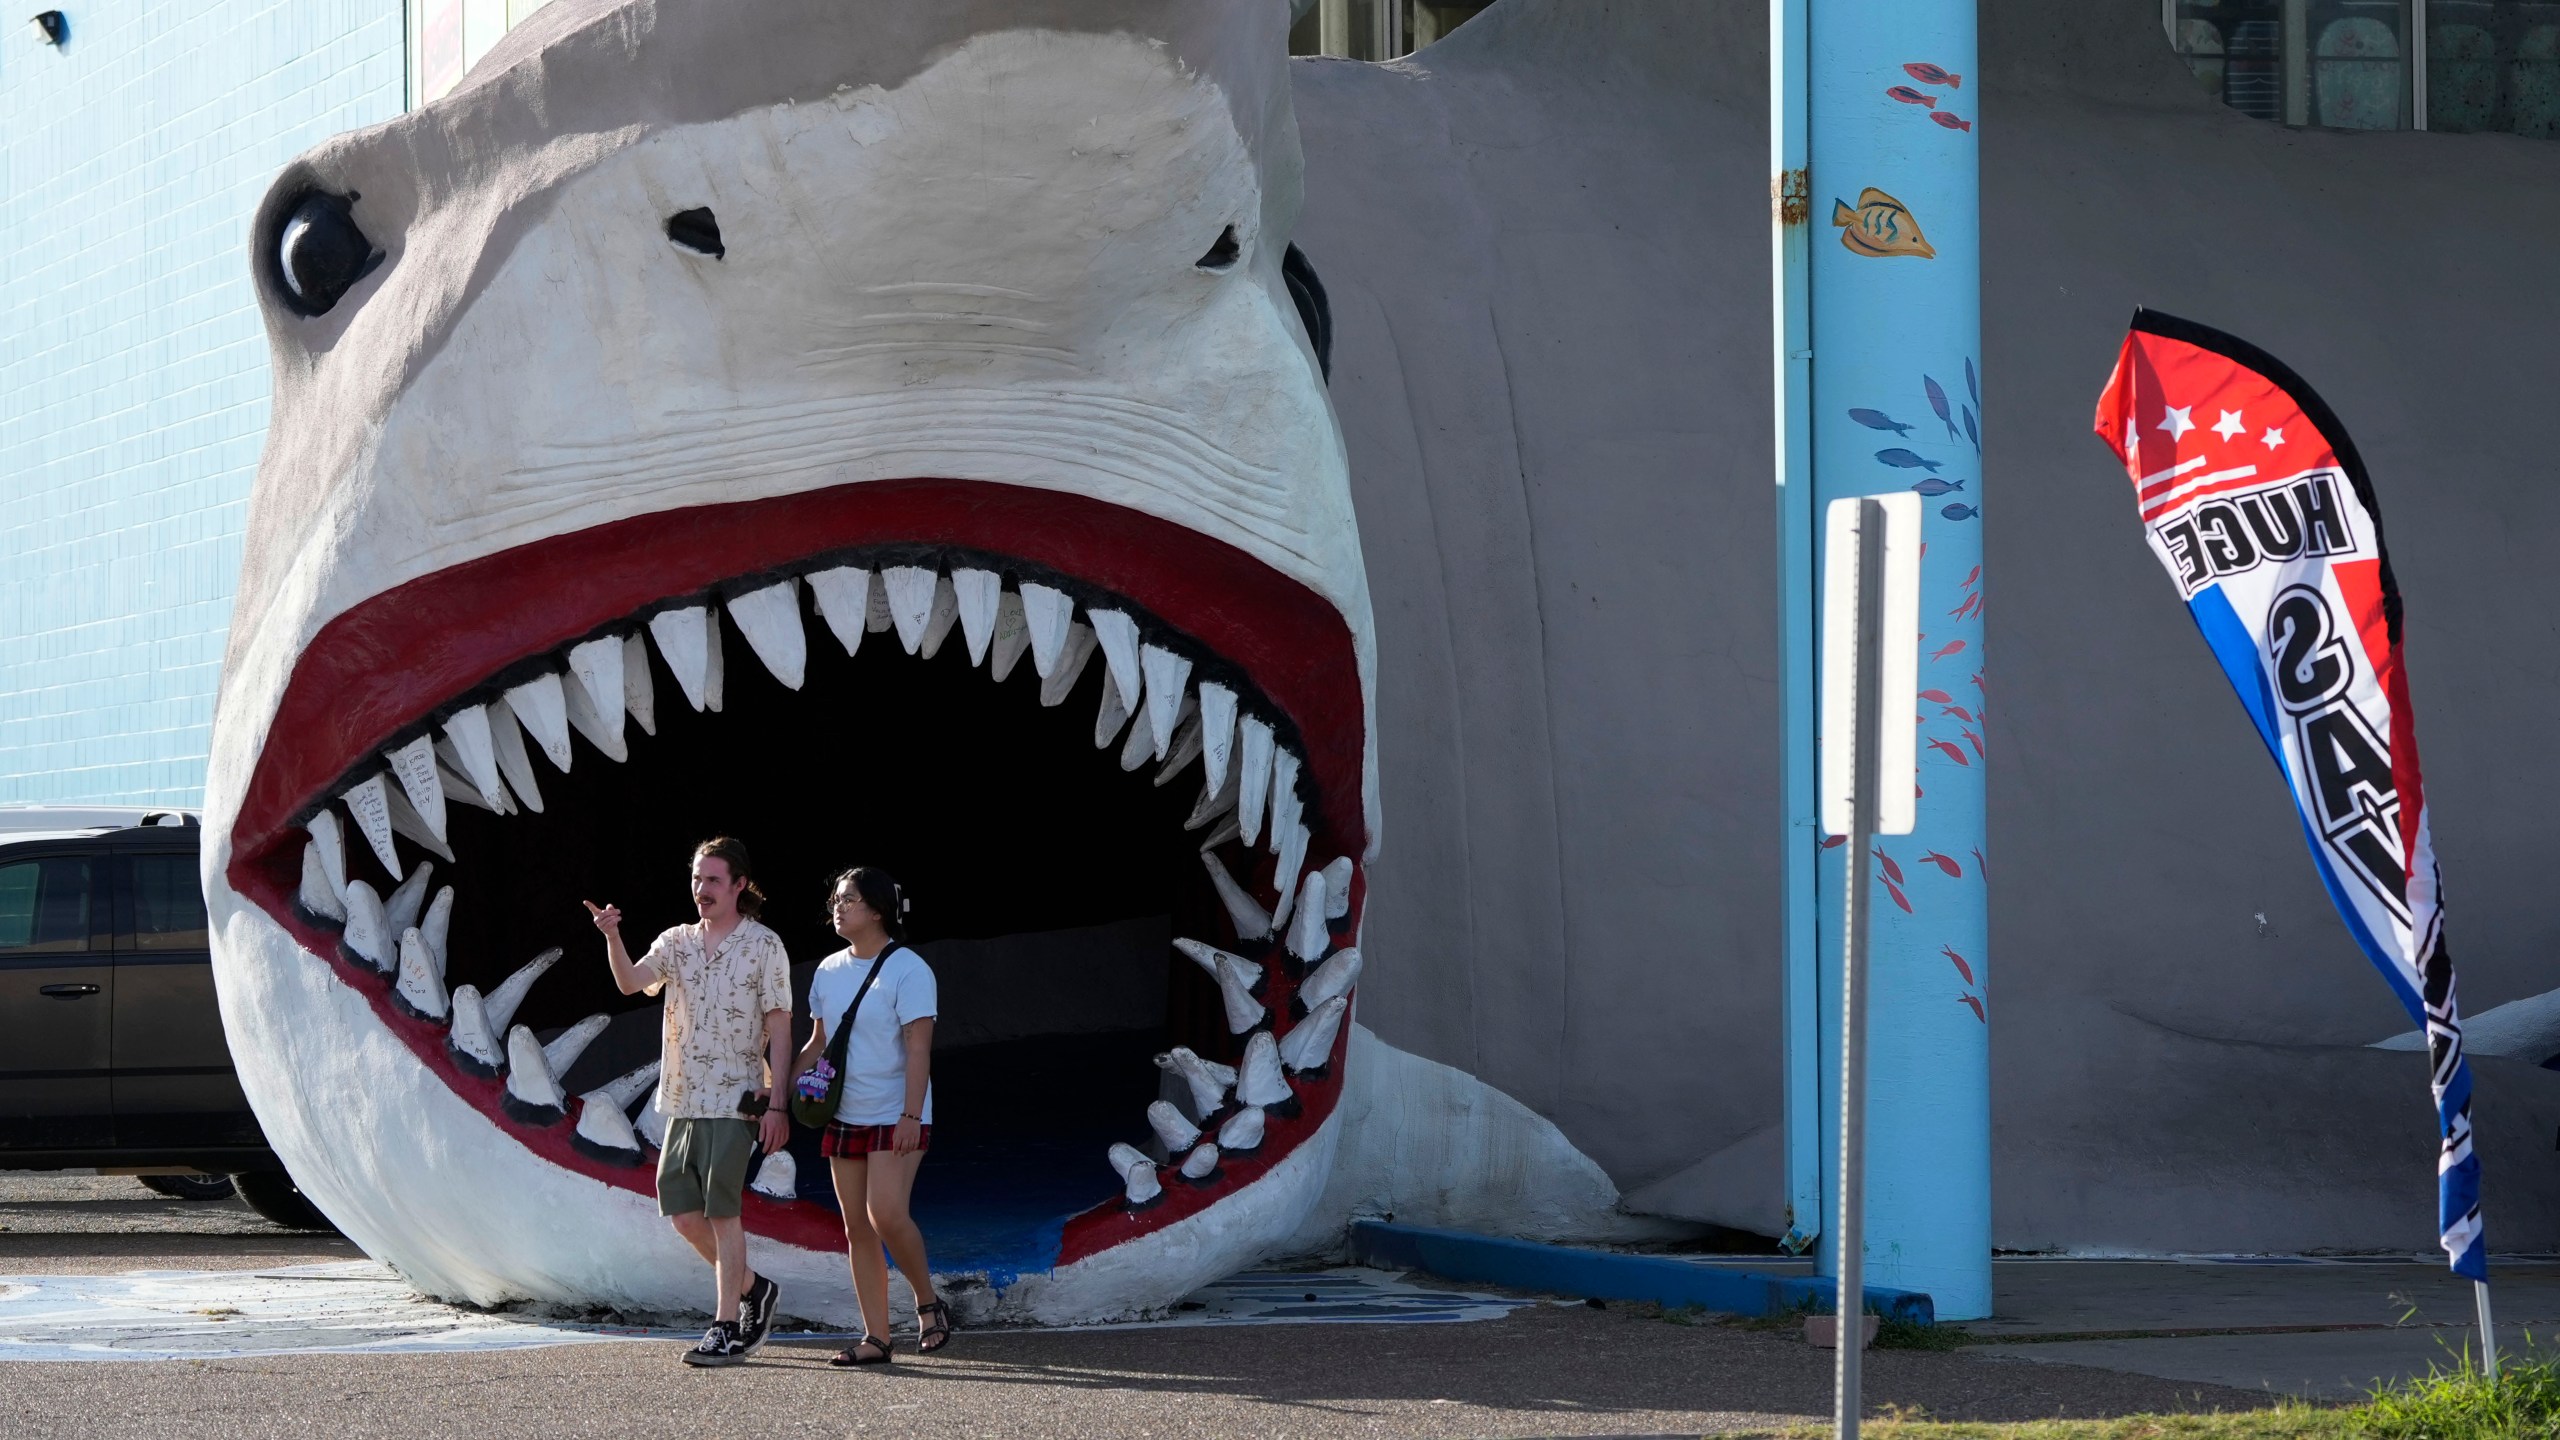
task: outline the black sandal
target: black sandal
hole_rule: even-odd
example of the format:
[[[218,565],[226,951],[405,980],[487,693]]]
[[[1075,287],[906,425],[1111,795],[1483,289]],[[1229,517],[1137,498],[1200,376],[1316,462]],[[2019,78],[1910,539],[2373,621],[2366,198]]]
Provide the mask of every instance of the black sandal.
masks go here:
[[[893,1358],[891,1342],[883,1338],[866,1335],[853,1347],[837,1351],[827,1362],[831,1367],[846,1368],[857,1366],[890,1363]],[[865,1355],[861,1349],[866,1346],[877,1348],[877,1355]]]
[[[946,1302],[939,1299],[917,1306],[919,1330],[918,1352],[932,1353],[947,1345],[953,1329]],[[923,1321],[929,1312],[936,1317],[935,1323],[928,1327]]]

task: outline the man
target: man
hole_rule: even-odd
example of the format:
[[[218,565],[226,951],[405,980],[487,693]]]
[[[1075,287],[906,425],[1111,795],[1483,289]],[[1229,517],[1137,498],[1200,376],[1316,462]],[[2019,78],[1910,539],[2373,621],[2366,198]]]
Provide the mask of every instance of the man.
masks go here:
[[[605,944],[615,981],[624,994],[666,992],[658,1106],[669,1121],[656,1178],[660,1211],[715,1270],[715,1321],[683,1360],[697,1366],[738,1365],[761,1346],[772,1327],[779,1286],[749,1270],[741,1211],[750,1153],[759,1139],[767,1153],[780,1151],[789,1139],[788,1090],[774,1081],[789,1074],[792,996],[787,955],[779,937],[756,918],[765,897],[753,882],[744,843],[724,836],[697,845],[691,865],[691,888],[699,920],[661,932],[639,962],[630,959],[621,936],[619,907],[586,904]]]

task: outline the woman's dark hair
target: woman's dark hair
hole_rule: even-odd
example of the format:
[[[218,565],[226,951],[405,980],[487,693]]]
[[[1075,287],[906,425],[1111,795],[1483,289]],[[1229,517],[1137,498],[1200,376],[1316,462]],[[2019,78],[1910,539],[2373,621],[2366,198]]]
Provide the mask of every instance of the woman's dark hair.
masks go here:
[[[905,919],[907,904],[902,888],[885,870],[875,866],[858,866],[843,871],[830,886],[830,897],[836,890],[849,884],[867,906],[880,916],[885,930],[892,941],[903,942],[907,939]]]
[[[742,916],[753,918],[759,915],[766,897],[752,879],[752,866],[747,849],[741,840],[725,836],[704,840],[693,851],[693,860],[709,858],[723,861],[733,879],[745,883],[737,899],[737,909]]]

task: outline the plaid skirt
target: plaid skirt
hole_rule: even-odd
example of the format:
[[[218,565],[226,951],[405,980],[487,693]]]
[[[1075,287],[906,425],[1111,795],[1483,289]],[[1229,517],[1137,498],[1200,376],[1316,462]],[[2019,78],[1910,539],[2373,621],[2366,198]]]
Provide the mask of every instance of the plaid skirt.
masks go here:
[[[832,1120],[822,1132],[821,1152],[823,1157],[862,1156],[877,1152],[893,1152],[897,1124],[859,1125]],[[929,1148],[932,1125],[923,1123],[919,1128],[918,1154]]]

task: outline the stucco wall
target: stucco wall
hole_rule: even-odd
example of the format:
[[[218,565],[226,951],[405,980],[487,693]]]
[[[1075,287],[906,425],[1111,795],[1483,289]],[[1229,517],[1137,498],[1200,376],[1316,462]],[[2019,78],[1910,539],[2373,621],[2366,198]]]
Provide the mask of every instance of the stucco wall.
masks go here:
[[[248,495],[267,418],[266,340],[252,300],[245,256],[248,219],[277,166],[317,139],[399,113],[404,95],[401,0],[114,1],[71,9],[69,44],[50,49],[21,15],[0,26],[0,801],[196,802],[200,798],[210,719]]]
[[[2144,303],[2238,331],[2290,360],[2343,414],[2372,467],[2409,610],[2408,646],[2463,999],[2474,1010],[2560,985],[2560,916],[2538,874],[2560,778],[2535,742],[2560,703],[2560,574],[2535,559],[2560,531],[2543,423],[2560,292],[2544,282],[2560,205],[2560,145],[2500,136],[2298,133],[2246,119],[2199,94],[2143,4],[1985,0],[1979,99],[1983,178],[1996,1239],[2002,1246],[2198,1250],[2431,1245],[2432,1123],[2421,1057],[2362,1047],[2407,1025],[2320,892],[2281,783],[2140,537],[2123,476],[2088,425],[2129,312]],[[1375,871],[1363,1020],[1383,1039],[1482,1076],[1551,1118],[1630,1192],[1676,1175],[1700,1217],[1740,1223],[1778,1211],[1772,1146],[1745,1140],[1776,1121],[1778,928],[1762,6],[1673,0],[1510,0],[1401,67],[1299,62],[1309,199],[1300,238],[1334,292],[1336,380],[1378,613],[1386,851]],[[2490,1243],[2503,1250],[2560,1244],[2560,1178],[2550,1160],[2560,1075],[2494,1059],[2479,1064]],[[1690,1169],[1730,1145],[1727,1176]]]

